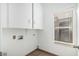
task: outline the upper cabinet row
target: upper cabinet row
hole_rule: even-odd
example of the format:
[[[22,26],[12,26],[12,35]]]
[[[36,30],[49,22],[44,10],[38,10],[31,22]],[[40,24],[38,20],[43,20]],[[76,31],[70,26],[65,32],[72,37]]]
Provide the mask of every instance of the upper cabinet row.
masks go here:
[[[38,3],[34,4],[30,3],[10,3],[8,4],[1,4],[1,23],[3,24],[1,24],[3,28],[21,28],[34,29],[43,29],[43,25],[42,24],[43,20],[42,17],[43,19],[42,14],[42,5]]]

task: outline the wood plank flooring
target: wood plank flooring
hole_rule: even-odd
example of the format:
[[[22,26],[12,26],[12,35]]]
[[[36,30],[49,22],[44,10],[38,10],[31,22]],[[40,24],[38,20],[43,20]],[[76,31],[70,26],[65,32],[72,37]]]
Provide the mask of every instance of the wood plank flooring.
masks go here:
[[[57,56],[57,55],[49,53],[45,51],[38,49],[36,49],[36,50],[27,55],[28,56]]]

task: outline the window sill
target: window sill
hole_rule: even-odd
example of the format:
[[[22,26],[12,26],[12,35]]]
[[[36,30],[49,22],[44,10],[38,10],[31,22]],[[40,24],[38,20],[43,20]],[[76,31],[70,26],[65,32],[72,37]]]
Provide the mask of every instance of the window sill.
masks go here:
[[[60,44],[69,46],[73,47],[75,45],[73,43],[69,43],[60,41],[56,41],[55,39],[55,43],[58,44]]]

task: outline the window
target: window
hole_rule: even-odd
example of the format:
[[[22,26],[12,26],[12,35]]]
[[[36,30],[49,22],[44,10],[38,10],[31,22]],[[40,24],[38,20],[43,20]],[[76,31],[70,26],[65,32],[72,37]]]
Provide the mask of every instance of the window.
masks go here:
[[[73,38],[72,33],[72,21],[73,17],[71,15],[73,14],[69,14],[65,13],[67,14],[66,16],[64,12],[61,16],[59,15],[60,16],[56,15],[54,18],[54,22],[55,34],[55,41],[59,42],[68,43],[73,43],[73,39],[72,36]],[[69,13],[69,12],[68,11],[68,13]],[[68,15],[68,16],[67,17],[67,15]]]

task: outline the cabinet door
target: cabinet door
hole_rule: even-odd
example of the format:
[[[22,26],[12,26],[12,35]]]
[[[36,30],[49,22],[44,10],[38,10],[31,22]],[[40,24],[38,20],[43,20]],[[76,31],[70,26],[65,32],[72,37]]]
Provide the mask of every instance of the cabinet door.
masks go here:
[[[8,19],[9,25],[7,25],[11,28],[32,28],[32,4],[30,3],[10,3],[12,4],[8,4],[8,16],[9,14]]]
[[[1,24],[2,29],[3,28],[7,28],[7,3],[1,3],[0,6],[0,17],[1,23],[0,21]]]
[[[39,3],[34,3],[33,6],[33,29],[42,29],[43,28],[42,21],[43,23],[42,14],[42,5]]]

